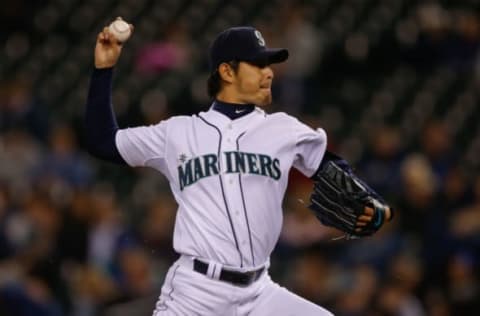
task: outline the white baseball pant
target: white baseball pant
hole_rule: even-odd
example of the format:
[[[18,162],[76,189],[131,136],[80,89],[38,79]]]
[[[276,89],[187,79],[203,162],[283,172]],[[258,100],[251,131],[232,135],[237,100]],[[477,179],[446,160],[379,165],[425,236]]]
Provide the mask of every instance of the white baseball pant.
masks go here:
[[[191,257],[182,256],[170,268],[166,276],[153,316],[192,316],[196,315],[207,316],[315,316],[334,316],[329,311],[306,300],[291,292],[272,281],[267,271],[256,281],[246,287],[233,285],[224,281],[214,279],[193,270],[193,261]]]

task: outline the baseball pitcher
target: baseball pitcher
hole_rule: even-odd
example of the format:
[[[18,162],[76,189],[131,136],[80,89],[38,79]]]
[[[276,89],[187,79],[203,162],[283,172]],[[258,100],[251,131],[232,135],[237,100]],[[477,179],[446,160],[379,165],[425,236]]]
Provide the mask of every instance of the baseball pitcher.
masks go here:
[[[310,207],[323,224],[339,228],[349,237],[363,237],[374,233],[393,215],[384,200],[353,174],[347,162],[327,150],[327,136],[323,129],[313,130],[296,119],[284,113],[267,114],[262,108],[272,102],[271,86],[274,75],[271,64],[285,62],[288,57],[288,50],[267,48],[261,33],[253,27],[234,27],[221,32],[211,44],[209,58],[211,73],[207,83],[212,102],[208,110],[191,116],[175,116],[151,126],[119,129],[112,110],[111,91],[114,69],[122,49],[122,44],[116,40],[107,28],[98,34],[95,50],[95,68],[92,73],[86,109],[86,137],[89,151],[98,158],[134,167],[147,166],[159,171],[167,178],[178,205],[175,224],[173,245],[180,258],[170,267],[152,315],[216,315],[220,316],[239,315],[264,316],[292,315],[305,316],[332,315],[329,311],[296,295],[272,281],[268,273],[270,255],[278,240],[282,225],[282,202],[287,185],[289,171],[292,166],[315,181]]]

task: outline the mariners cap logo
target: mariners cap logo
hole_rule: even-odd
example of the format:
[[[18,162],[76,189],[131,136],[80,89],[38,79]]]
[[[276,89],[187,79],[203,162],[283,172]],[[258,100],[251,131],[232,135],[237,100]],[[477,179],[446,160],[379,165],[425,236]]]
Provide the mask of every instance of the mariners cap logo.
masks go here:
[[[254,33],[258,40],[258,44],[261,46],[265,46],[266,44],[264,39],[261,33],[257,30],[255,30]]]

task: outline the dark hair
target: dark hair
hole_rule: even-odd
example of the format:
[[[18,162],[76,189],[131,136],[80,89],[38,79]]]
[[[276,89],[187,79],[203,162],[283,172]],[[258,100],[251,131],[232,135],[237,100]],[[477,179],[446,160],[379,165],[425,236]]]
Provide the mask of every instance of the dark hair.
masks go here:
[[[207,81],[207,92],[210,98],[215,98],[216,96],[220,91],[222,87],[222,80],[219,73],[217,68],[211,73],[210,74]],[[239,62],[235,60],[227,63],[235,72],[237,71],[239,66]]]

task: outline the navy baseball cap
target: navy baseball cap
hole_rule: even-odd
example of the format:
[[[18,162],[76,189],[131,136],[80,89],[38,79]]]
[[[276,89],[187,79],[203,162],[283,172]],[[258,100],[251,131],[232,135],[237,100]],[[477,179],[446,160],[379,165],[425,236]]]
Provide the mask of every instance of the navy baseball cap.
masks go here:
[[[253,27],[242,26],[240,27],[232,27],[221,32],[214,40],[210,48],[210,67],[211,71],[216,70],[221,63],[233,61],[233,60],[264,64],[280,63],[286,60],[289,54],[287,49],[281,48],[267,48],[265,41],[261,33]]]

